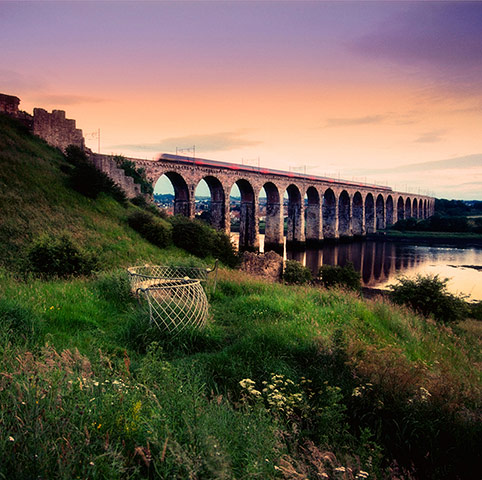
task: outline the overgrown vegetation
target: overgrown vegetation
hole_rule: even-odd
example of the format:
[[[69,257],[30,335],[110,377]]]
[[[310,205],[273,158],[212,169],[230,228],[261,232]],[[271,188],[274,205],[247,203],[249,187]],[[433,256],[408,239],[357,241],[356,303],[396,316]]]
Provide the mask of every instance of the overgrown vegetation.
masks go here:
[[[8,331],[22,332],[14,344],[11,335],[0,335],[0,456],[0,474],[8,478],[37,475],[52,478],[92,477],[115,478],[352,478],[414,478],[433,479],[472,478],[482,433],[476,414],[480,398],[480,380],[475,364],[480,361],[480,339],[466,330],[458,336],[452,330],[381,302],[369,303],[341,291],[278,285],[253,280],[237,272],[221,272],[216,293],[210,297],[212,321],[204,331],[187,332],[173,339],[153,330],[130,294],[124,273],[104,273],[94,279],[19,282],[4,272],[0,276],[0,298],[16,298],[15,303],[0,302],[0,318],[17,318]]]
[[[286,260],[283,273],[283,280],[288,284],[295,284],[302,285],[308,283],[312,281],[312,275],[310,269],[304,266],[299,262],[295,260]]]
[[[327,288],[340,287],[356,290],[361,290],[361,277],[360,272],[356,271],[352,263],[349,263],[343,266],[322,265],[319,270],[318,276],[323,286]]]
[[[172,244],[172,225],[167,221],[157,217],[147,211],[135,211],[130,214],[128,218],[129,226],[138,232],[147,240],[158,247],[164,248],[171,244]]]
[[[187,331],[173,339],[154,329],[130,292],[125,270],[107,271],[136,262],[202,262],[175,247],[159,249],[128,227],[127,218],[135,207],[124,207],[103,192],[94,200],[67,187],[68,165],[62,155],[0,116],[0,246],[0,478],[131,478],[293,479],[308,478],[349,479],[471,479],[478,470],[482,429],[480,418],[481,379],[479,366],[482,361],[480,322],[468,321],[448,325],[422,319],[409,310],[380,301],[367,302],[346,291],[267,283],[233,271],[220,270],[216,292],[210,294],[210,322],[203,331]],[[91,277],[16,277],[15,256],[24,264],[28,245],[42,233],[57,235],[68,225],[72,244],[86,250],[95,246],[103,272]],[[197,233],[185,222],[179,232]]]
[[[70,145],[66,150],[65,159],[73,166],[70,170],[66,169],[70,177],[70,183],[73,188],[80,193],[90,198],[96,199],[100,193],[106,193],[110,195],[123,205],[126,205],[127,201],[126,195],[120,187],[103,172],[97,169],[88,159],[84,151],[75,145]]]
[[[202,258],[210,256],[218,259],[226,265],[232,267],[238,265],[239,259],[237,255],[230,239],[224,232],[217,231],[200,221],[196,220],[191,220],[183,216],[176,216],[168,218],[173,227],[172,232],[172,237],[174,245]]]
[[[73,275],[88,275],[98,267],[98,260],[93,252],[89,252],[77,245],[67,233],[63,233],[55,236],[45,234],[35,239],[27,251],[27,262],[25,266],[26,270],[31,271],[46,276],[52,276],[65,277]]]
[[[119,167],[124,170],[127,175],[133,178],[135,183],[140,185],[141,191],[144,195],[152,195],[154,190],[152,185],[147,177],[144,169],[136,167],[135,163],[129,160],[122,156],[118,155],[114,157],[114,159]]]
[[[396,284],[390,286],[391,291],[390,296],[391,300],[398,304],[408,306],[418,313],[426,317],[432,316],[435,320],[443,322],[452,322],[459,321],[465,318],[469,312],[468,307],[463,297],[449,293],[447,289],[447,283],[449,279],[440,279],[437,275],[433,276],[429,275],[425,276],[418,275],[415,279],[403,278],[399,278]]]

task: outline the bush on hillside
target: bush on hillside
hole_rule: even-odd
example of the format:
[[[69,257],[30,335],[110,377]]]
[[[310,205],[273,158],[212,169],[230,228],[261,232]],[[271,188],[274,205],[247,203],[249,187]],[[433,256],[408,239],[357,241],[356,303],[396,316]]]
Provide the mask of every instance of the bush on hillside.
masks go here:
[[[340,266],[324,265],[320,267],[318,275],[322,283],[326,288],[339,287],[343,287],[354,290],[361,290],[361,277],[360,272],[356,271],[352,263],[348,263],[344,266]]]
[[[170,221],[173,226],[172,236],[174,245],[183,249],[199,257],[203,258],[210,256],[218,259],[224,264],[231,267],[235,267],[238,263],[239,259],[229,237],[223,232],[217,231],[211,227],[197,220],[191,220],[182,216],[170,217]]]
[[[147,201],[145,195],[139,195],[132,199],[131,198],[131,203],[157,216],[164,219],[169,218],[165,210],[158,207],[154,204]]]
[[[141,168],[137,168],[135,163],[129,160],[122,156],[118,155],[114,157],[114,158],[119,168],[123,169],[126,175],[132,177],[135,183],[140,185],[143,194],[152,195],[154,190],[152,184],[149,180],[146,175],[145,169]]]
[[[66,150],[65,158],[72,166],[70,173],[70,183],[72,188],[82,194],[90,198],[96,199],[99,194],[103,192],[110,195],[121,204],[126,205],[127,199],[125,194],[121,188],[112,181],[107,175],[96,168],[88,159],[84,151],[75,145],[70,145]]]
[[[128,222],[129,226],[138,232],[147,240],[160,248],[164,248],[170,245],[172,241],[172,226],[166,221],[160,218],[158,218],[146,211],[136,211],[128,216]]]
[[[304,266],[299,262],[295,260],[288,260],[285,262],[285,266],[283,274],[283,279],[286,283],[291,284],[297,284],[299,285],[309,283],[312,279],[312,275],[310,269]]]
[[[419,275],[414,280],[406,278],[398,278],[398,284],[388,286],[391,288],[390,297],[394,303],[408,306],[418,313],[426,317],[433,316],[435,320],[443,322],[449,322],[462,320],[468,313],[467,305],[463,298],[452,294],[447,291],[447,283],[449,279],[440,279],[437,275],[433,276],[429,275],[425,276]]]
[[[74,275],[87,275],[91,274],[93,270],[97,268],[97,259],[94,254],[83,249],[78,245],[74,241],[69,235],[64,233],[59,236],[43,235],[36,239],[29,248],[27,252],[28,267],[34,272],[42,275],[51,276],[66,277]]]

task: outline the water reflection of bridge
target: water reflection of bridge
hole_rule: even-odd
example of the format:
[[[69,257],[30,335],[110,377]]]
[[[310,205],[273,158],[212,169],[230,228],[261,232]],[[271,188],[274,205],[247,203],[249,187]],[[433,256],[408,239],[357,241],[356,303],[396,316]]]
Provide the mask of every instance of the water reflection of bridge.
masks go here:
[[[310,268],[315,274],[321,265],[338,265],[343,266],[350,262],[354,265],[355,269],[361,273],[364,286],[374,287],[418,265],[422,260],[422,256],[415,250],[407,251],[406,246],[392,242],[372,241],[365,241],[335,244],[325,244],[322,249],[308,249],[304,251],[287,251],[287,258],[298,260]]]

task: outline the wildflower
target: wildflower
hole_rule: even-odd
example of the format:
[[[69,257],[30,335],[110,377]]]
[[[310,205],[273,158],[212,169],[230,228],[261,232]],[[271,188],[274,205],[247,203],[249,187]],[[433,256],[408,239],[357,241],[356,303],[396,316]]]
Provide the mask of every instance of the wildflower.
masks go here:
[[[14,437],[10,436],[9,437],[8,439],[10,442],[14,442],[15,441]]]
[[[90,467],[91,466],[94,466],[95,465],[93,461],[89,462]]]
[[[54,306],[52,306],[51,305],[50,310],[53,310],[54,308]]]
[[[342,467],[338,467],[333,470],[336,472],[344,473],[346,471],[345,467],[341,466]]]

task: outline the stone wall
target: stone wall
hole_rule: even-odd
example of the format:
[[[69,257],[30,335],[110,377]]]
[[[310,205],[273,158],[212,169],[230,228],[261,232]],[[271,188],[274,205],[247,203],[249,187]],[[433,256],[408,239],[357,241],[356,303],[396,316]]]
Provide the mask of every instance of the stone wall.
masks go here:
[[[54,110],[50,113],[41,108],[35,108],[33,118],[33,133],[39,136],[51,145],[60,148],[63,152],[70,145],[75,145],[84,150],[85,143],[82,132],[82,130],[76,128],[76,124],[75,120],[67,119],[65,115],[65,111],[59,110]]]
[[[126,175],[123,169],[119,168],[114,158],[114,157],[107,155],[92,153],[90,155],[90,159],[97,168],[105,173],[120,187],[121,187],[126,194],[128,198],[133,198],[142,194],[140,185],[135,183],[133,178]]]
[[[241,269],[252,275],[259,276],[272,281],[279,281],[282,276],[284,263],[283,261],[283,257],[272,251],[270,251],[264,254],[258,254],[250,252],[244,252],[241,265]]]
[[[14,117],[17,117],[19,113],[19,109],[18,109],[20,101],[18,97],[4,94],[0,94],[0,112]]]

